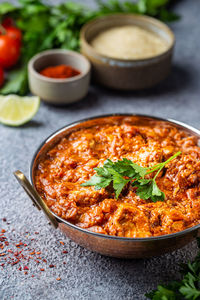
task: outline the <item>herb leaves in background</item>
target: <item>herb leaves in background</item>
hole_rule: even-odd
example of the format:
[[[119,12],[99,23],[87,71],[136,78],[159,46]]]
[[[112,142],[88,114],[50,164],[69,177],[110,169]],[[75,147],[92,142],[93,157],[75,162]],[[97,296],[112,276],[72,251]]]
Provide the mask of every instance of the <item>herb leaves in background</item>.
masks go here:
[[[95,186],[96,190],[110,186],[112,184],[115,193],[115,197],[118,198],[123,189],[129,181],[136,189],[136,194],[142,199],[146,200],[150,199],[154,202],[160,201],[164,201],[165,195],[159,188],[156,183],[156,179],[161,171],[168,163],[181,154],[181,152],[177,152],[167,160],[163,162],[148,168],[144,168],[129,160],[125,158],[121,160],[114,162],[109,159],[105,161],[103,167],[94,168],[97,174],[93,175],[90,180],[80,185],[83,186]],[[156,171],[156,175],[152,178],[143,178],[147,175]]]
[[[182,300],[186,299],[191,300],[195,300],[200,299],[200,250],[196,257],[193,261],[181,266],[181,270],[182,280],[178,281],[173,281],[166,285],[158,285],[157,290],[151,292],[145,295],[148,299],[157,300]],[[197,242],[200,249],[200,247],[200,238],[197,238]]]
[[[170,21],[175,20],[179,17],[169,10],[169,5],[174,4],[175,0],[138,0],[137,2],[129,1],[122,2],[119,0],[101,1],[97,1],[97,6],[96,10],[92,10],[80,4],[71,2],[65,2],[56,6],[50,6],[45,4],[40,0],[18,0],[18,7],[8,2],[4,2],[0,4],[0,22],[5,17],[9,16],[15,20],[16,24],[23,33],[23,44],[20,62],[17,67],[9,72],[7,82],[0,91],[0,94],[4,94],[15,93],[21,95],[28,93],[28,84],[26,67],[29,60],[32,56],[41,51],[54,48],[60,48],[78,51],[80,46],[79,41],[79,35],[81,27],[93,18],[115,13],[132,13],[149,15],[160,19],[164,21]]]
[[[99,4],[99,9],[101,16],[102,14],[119,13],[131,13],[148,15],[159,19],[165,22],[175,21],[179,19],[179,16],[171,11],[169,8],[170,5],[173,4],[178,1],[168,0],[150,0],[128,1],[124,1],[124,2],[116,0],[104,1],[100,0],[96,2]]]

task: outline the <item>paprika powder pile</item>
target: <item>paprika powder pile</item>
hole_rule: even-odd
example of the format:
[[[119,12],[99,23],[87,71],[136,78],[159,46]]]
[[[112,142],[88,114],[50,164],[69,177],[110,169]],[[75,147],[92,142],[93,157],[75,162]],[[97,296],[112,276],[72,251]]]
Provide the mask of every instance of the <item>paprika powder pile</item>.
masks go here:
[[[79,75],[81,72],[79,70],[75,69],[72,67],[71,66],[62,64],[63,65],[51,66],[50,66],[41,70],[39,73],[44,76],[51,78],[60,79],[64,79],[73,77]]]

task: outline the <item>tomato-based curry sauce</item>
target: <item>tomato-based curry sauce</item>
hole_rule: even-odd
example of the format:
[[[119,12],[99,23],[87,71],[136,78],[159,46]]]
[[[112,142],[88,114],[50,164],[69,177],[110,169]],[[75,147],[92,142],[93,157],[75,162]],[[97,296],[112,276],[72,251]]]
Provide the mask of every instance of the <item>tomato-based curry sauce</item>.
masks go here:
[[[145,237],[156,236],[178,232],[200,223],[200,148],[198,144],[198,138],[172,124],[163,122],[154,122],[147,124],[135,123],[134,118],[126,117],[116,121],[80,128],[68,134],[49,150],[43,158],[39,161],[34,179],[37,190],[51,210],[60,217],[82,228],[95,232],[109,235],[125,237]],[[156,180],[158,186],[165,194],[165,200],[156,202],[141,199],[136,193],[136,188],[129,183],[124,189],[117,200],[112,188],[97,190],[92,186],[84,187],[80,185],[90,179],[95,173],[94,168],[102,166],[106,159],[114,161],[126,158],[146,168],[165,161],[178,151],[182,151],[181,155],[166,165]]]

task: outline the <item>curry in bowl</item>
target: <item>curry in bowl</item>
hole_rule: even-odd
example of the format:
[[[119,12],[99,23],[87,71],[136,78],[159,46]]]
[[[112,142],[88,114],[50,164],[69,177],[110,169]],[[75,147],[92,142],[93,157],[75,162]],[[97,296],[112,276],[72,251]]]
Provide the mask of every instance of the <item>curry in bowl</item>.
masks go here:
[[[76,129],[68,133],[53,145],[39,160],[34,176],[35,187],[53,213],[75,225],[93,232],[114,236],[135,238],[159,236],[177,232],[196,225],[200,223],[200,148],[198,144],[198,137],[168,122],[155,120],[145,122],[145,118],[141,118],[133,116],[106,117],[103,122]],[[113,170],[106,167],[108,163],[113,166]],[[130,172],[138,173],[134,176],[130,176]],[[90,182],[96,178],[96,185]],[[109,176],[109,172],[118,172]]]

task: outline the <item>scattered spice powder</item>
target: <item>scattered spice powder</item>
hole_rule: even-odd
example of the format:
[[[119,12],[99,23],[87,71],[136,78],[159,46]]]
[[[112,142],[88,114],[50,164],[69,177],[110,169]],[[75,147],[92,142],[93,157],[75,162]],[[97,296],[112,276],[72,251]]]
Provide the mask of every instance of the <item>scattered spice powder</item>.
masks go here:
[[[46,68],[45,68],[39,72],[41,75],[52,78],[59,79],[63,79],[70,78],[76,76],[80,74],[80,71],[68,65],[60,65],[56,66],[50,66]]]
[[[18,258],[17,260],[12,262],[11,265],[15,265],[15,264],[19,263],[20,260]]]
[[[48,266],[50,267],[48,268],[54,268],[54,265],[52,264]]]
[[[11,266],[17,265],[17,271],[22,271],[23,270],[25,275],[27,275],[30,271],[29,266],[24,264],[30,263],[29,262],[30,258],[31,259],[35,261],[38,265],[41,262],[47,263],[46,259],[41,257],[42,252],[40,251],[36,251],[35,249],[31,248],[31,242],[36,240],[33,238],[29,239],[25,244],[21,239],[16,241],[16,237],[9,236],[11,232],[12,233],[16,230],[14,229],[7,230],[3,229],[0,229],[0,249],[5,250],[1,252],[0,253],[0,267],[4,268],[7,265],[13,265]],[[56,268],[56,265],[50,263],[49,268]],[[26,235],[24,235],[27,239],[30,235],[30,232],[25,232]],[[1,221],[5,222],[8,220],[4,217]],[[65,250],[64,250],[61,252],[64,254],[69,252]],[[44,272],[45,270],[44,268],[40,268],[40,271]],[[60,241],[60,244],[64,245],[64,241]],[[23,266],[18,266],[19,262]],[[60,280],[61,278],[59,277],[55,280]],[[9,244],[12,249],[8,248]],[[39,232],[35,232],[35,234],[39,234]],[[4,234],[7,233],[8,237]],[[5,223],[8,225],[11,223]],[[67,262],[63,262],[64,265]],[[30,276],[34,277],[34,275]],[[9,242],[8,240],[9,237]],[[15,249],[18,248],[17,250]]]

